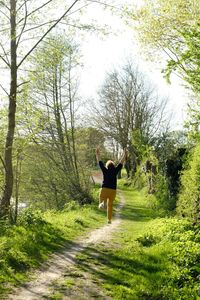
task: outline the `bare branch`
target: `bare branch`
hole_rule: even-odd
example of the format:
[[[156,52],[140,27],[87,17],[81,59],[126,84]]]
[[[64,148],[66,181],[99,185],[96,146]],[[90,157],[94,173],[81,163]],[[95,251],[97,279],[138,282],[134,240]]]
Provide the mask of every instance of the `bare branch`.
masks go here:
[[[110,4],[108,4],[105,2],[100,1],[96,0],[88,0],[86,1],[91,3],[90,4],[96,3],[106,7],[109,7],[120,11],[123,12],[123,9]]]
[[[8,28],[3,28],[5,29],[0,30],[0,34],[1,33],[8,31],[7,32],[10,30],[9,26]]]
[[[24,6],[25,4],[25,13],[24,24],[23,25],[17,41],[16,46],[17,47],[18,47],[20,40],[26,26],[28,14],[27,7],[27,3],[26,0]]]
[[[1,42],[0,45],[3,51],[6,58],[4,62],[10,67],[10,65],[8,57],[4,47]]]
[[[5,64],[10,68],[10,65],[5,58],[1,55],[0,54],[0,59],[2,59]]]
[[[20,8],[17,9],[17,12],[19,12],[19,10],[23,7],[26,2],[27,5],[27,2],[31,2],[33,0],[24,0],[24,3],[20,4],[22,5],[18,7]]]
[[[2,1],[2,5],[10,12],[10,8],[3,2]]]
[[[39,28],[44,26],[45,25],[46,25],[56,22],[56,20],[53,20],[46,22],[38,25],[34,27],[32,27],[23,31],[22,33],[25,33]]]
[[[40,43],[47,35],[59,22],[63,19],[72,8],[79,0],[75,0],[72,4],[59,19],[48,29],[45,33],[38,41],[27,53],[23,58],[19,64],[18,67],[24,62],[24,61],[32,52]]]
[[[28,15],[27,13],[27,17],[31,17],[29,16],[31,15],[45,7],[46,5],[53,1],[54,0],[50,0],[48,1],[35,9],[36,10],[31,11]],[[18,24],[22,22],[24,19],[23,17],[21,20],[19,20]],[[24,4],[22,4],[18,10],[18,11],[22,8]],[[27,3],[27,1],[24,2]]]
[[[26,84],[30,83],[30,80],[26,81],[25,81],[21,83],[18,85],[17,86],[18,88],[23,85]]]
[[[0,84],[0,86],[4,91],[7,95],[8,97],[9,95],[9,94],[4,87]]]
[[[4,12],[0,10],[0,13],[4,15],[8,20],[10,20],[9,16],[7,16]]]

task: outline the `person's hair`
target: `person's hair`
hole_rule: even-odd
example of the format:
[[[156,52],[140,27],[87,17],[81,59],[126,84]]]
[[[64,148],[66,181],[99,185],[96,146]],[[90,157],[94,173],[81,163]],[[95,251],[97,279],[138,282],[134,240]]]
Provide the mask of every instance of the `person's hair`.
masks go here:
[[[115,167],[114,162],[112,160],[108,160],[106,163],[106,167],[107,169],[111,169]]]

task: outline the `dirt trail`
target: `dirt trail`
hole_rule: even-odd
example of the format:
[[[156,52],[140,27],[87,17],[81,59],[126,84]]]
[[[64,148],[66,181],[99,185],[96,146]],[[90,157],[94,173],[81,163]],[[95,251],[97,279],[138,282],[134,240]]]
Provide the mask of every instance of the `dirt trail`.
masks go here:
[[[54,254],[48,262],[44,264],[43,269],[35,273],[35,280],[32,281],[25,284],[21,287],[16,289],[11,295],[6,298],[8,300],[26,300],[53,299],[49,298],[52,292],[51,289],[53,282],[56,282],[56,280],[61,280],[65,275],[67,269],[69,274],[71,268],[71,271],[75,263],[75,259],[76,255],[81,253],[82,250],[91,245],[95,245],[109,240],[114,232],[119,229],[120,221],[120,211],[124,204],[124,197],[120,193],[120,202],[117,208],[112,224],[108,224],[91,232],[85,237],[80,239],[73,243],[73,246],[69,249],[70,248],[65,249],[61,252]],[[102,291],[99,289],[98,285],[93,282],[92,281],[87,274],[83,274],[83,280],[85,280],[85,284],[82,287],[82,292],[79,288],[78,295],[75,288],[74,293],[70,293],[69,297],[65,296],[63,299],[104,299],[110,299],[109,297],[104,295]],[[98,182],[99,178],[94,181]],[[87,289],[84,288],[86,283]]]

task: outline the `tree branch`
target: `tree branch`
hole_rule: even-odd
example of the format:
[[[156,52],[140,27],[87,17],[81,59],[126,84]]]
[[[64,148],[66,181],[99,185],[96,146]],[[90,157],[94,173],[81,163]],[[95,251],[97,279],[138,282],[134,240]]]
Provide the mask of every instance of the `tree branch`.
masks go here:
[[[122,9],[110,4],[108,4],[105,2],[100,1],[96,0],[88,0],[86,1],[91,3],[89,4],[96,3],[102,5],[106,7],[114,8],[115,9],[120,11],[124,11]]]
[[[0,13],[4,15],[8,20],[10,20],[9,16],[7,16],[4,12],[0,10]]]
[[[26,27],[28,14],[27,7],[27,2],[26,0],[24,4],[25,8],[25,13],[24,24],[23,25],[17,41],[16,46],[18,48],[19,43],[25,28]]]
[[[43,26],[49,24],[56,22],[56,20],[53,20],[46,22],[38,25],[34,27],[32,27],[23,31],[23,33],[25,33],[29,31],[34,30]]]
[[[0,57],[6,61],[4,61],[10,68],[10,65],[8,57],[6,52],[1,42],[0,41],[0,45],[3,51],[6,58],[5,60],[2,56]]]
[[[27,13],[27,17],[31,17],[29,16],[31,15],[38,11],[44,7],[48,4],[54,0],[50,0],[48,1],[35,9],[36,10],[31,11],[28,15]],[[22,22],[24,19],[23,17],[21,20],[19,20],[18,24]],[[18,11],[22,8],[24,4],[22,4],[18,10]],[[24,2],[27,3],[27,1]]]
[[[9,95],[9,94],[4,87],[0,84],[0,86],[4,91],[7,95],[8,97]]]
[[[27,2],[33,1],[31,0],[24,0],[24,3],[21,4],[21,6],[19,6],[18,10],[17,8],[17,13],[24,5],[25,2],[27,5]]]
[[[5,64],[10,68],[10,65],[5,58],[1,55],[0,54],[0,59],[2,59]]]
[[[38,41],[27,53],[22,59],[19,64],[18,67],[20,67],[20,66],[24,61],[32,52],[40,43],[47,35],[59,22],[63,19],[72,8],[79,0],[75,0],[72,4],[59,19],[50,27]]]
[[[6,166],[4,161],[1,155],[0,154],[0,159],[5,170],[6,170]]]
[[[10,13],[10,9],[2,0],[1,4],[6,8],[7,8],[7,9]]]
[[[16,86],[18,87],[18,88],[23,85],[26,84],[30,83],[30,80],[23,82]]]

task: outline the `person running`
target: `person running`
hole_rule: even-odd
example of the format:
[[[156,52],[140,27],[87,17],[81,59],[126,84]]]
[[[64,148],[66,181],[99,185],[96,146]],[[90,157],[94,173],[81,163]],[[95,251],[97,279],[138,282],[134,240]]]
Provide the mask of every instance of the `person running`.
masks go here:
[[[96,156],[97,162],[99,165],[103,174],[103,180],[99,196],[99,202],[100,200],[99,207],[101,209],[107,209],[107,212],[108,224],[111,224],[113,208],[113,202],[116,196],[117,182],[117,175],[122,168],[124,162],[125,162],[127,155],[127,149],[124,149],[122,157],[116,167],[115,166],[114,162],[112,160],[108,160],[104,166],[104,164],[101,160],[100,155],[100,149],[98,146],[96,149]]]

